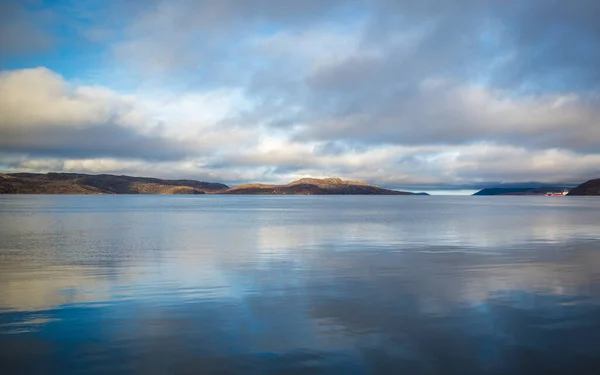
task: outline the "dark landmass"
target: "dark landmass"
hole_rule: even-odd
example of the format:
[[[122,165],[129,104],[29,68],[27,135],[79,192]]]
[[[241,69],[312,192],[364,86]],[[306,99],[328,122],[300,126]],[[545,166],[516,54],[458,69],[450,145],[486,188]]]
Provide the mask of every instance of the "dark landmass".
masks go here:
[[[572,189],[568,194],[568,196],[600,196],[600,179],[595,179],[586,182]]]
[[[524,188],[489,188],[483,189],[472,195],[477,196],[485,196],[508,195],[545,195],[548,193],[561,193],[570,189],[567,187],[528,187]]]
[[[106,174],[96,175],[69,173],[50,173],[46,174],[24,173],[13,173],[11,174],[0,174],[0,194],[243,194],[266,195],[414,195],[413,193],[385,189],[359,181],[347,181],[336,178],[317,179],[305,178],[283,185],[249,184],[242,185],[231,188],[224,184],[204,182],[189,180],[167,180],[151,178],[110,175]],[[426,193],[419,193],[415,195],[427,195]]]
[[[0,174],[0,194],[206,194],[228,189],[227,185],[216,183],[211,183],[188,180],[165,180],[153,178],[108,175],[108,174],[95,175],[68,173],[51,173],[45,174],[23,173],[15,173],[11,174]]]
[[[348,181],[337,178],[326,178],[322,179],[310,178],[303,178],[284,185],[252,184],[239,185],[219,193],[222,194],[243,194],[266,195],[414,195],[414,193],[384,189],[364,182],[356,181]]]

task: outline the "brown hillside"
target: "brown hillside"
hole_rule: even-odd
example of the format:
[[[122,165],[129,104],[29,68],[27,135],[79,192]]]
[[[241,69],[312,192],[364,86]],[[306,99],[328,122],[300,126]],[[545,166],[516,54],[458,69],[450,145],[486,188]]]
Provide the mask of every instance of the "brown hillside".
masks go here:
[[[284,185],[246,184],[237,186],[221,192],[219,194],[245,194],[268,195],[411,195],[413,193],[385,189],[359,181],[348,181],[337,178],[326,178],[322,179],[310,178],[303,178]]]
[[[212,193],[229,188],[226,185],[189,180],[165,180],[153,178],[107,175],[95,175],[63,173],[34,174],[30,173],[17,173],[0,175],[0,193],[7,194],[201,194]]]

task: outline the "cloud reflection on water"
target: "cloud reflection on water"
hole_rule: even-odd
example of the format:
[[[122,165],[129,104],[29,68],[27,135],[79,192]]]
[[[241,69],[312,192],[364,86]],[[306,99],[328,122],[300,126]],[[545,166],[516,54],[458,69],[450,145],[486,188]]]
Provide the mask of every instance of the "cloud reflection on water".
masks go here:
[[[0,250],[0,346],[11,346],[3,360],[23,352],[34,358],[55,358],[55,350],[64,350],[56,371],[68,365],[102,372],[102,361],[111,361],[117,371],[128,364],[140,371],[172,365],[182,370],[199,366],[223,373],[250,373],[257,369],[292,373],[310,368],[330,371],[348,369],[365,372],[396,363],[408,371],[471,368],[496,373],[548,366],[586,366],[597,362],[588,344],[600,329],[593,316],[600,313],[600,239],[594,227],[599,211],[595,200],[571,200],[552,204],[536,199],[518,200],[516,205],[506,205],[507,200],[436,198],[429,200],[336,197],[236,198],[101,197],[62,197],[49,204],[45,197],[13,197],[0,200],[2,244]],[[41,207],[34,216],[19,207],[19,200],[31,210],[37,200]],[[7,362],[16,368],[22,365],[18,355]]]

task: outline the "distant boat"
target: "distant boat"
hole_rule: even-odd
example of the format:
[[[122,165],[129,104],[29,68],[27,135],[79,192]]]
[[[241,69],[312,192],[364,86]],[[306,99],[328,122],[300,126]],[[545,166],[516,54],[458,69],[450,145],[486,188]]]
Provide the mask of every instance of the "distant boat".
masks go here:
[[[546,196],[565,196],[569,193],[568,192],[567,190],[563,190],[565,191],[558,193],[560,192],[548,192],[547,191]]]

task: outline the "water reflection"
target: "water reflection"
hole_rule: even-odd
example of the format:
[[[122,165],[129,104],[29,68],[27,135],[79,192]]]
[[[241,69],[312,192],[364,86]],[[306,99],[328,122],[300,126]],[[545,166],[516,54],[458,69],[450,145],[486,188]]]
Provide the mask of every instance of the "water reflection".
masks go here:
[[[600,367],[595,341],[600,335],[600,237],[600,201],[592,199],[421,197],[34,197],[0,197],[0,367],[12,373],[221,373],[226,374],[369,373],[575,373]]]

